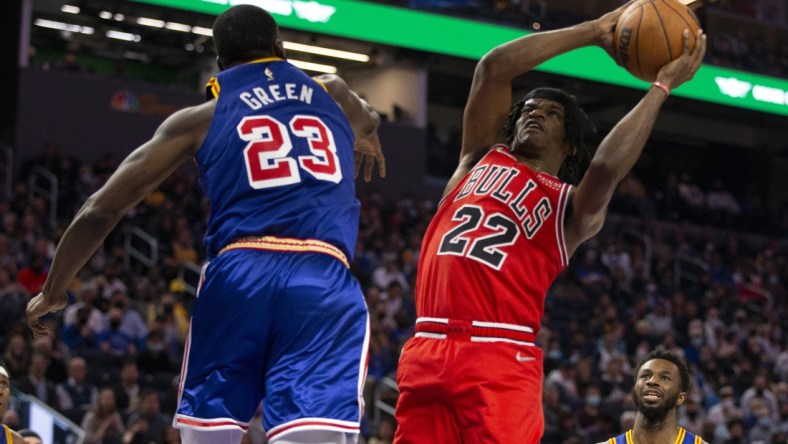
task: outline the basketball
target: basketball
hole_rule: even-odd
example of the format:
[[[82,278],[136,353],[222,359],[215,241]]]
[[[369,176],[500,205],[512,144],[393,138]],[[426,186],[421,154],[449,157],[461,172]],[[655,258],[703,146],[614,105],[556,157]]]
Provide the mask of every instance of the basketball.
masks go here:
[[[695,44],[695,35],[699,27],[698,19],[689,8],[675,0],[638,0],[625,9],[618,21],[615,30],[615,55],[617,63],[637,78],[650,82],[655,81],[659,70],[666,64],[680,56],[683,50],[682,31],[689,28],[691,49]]]

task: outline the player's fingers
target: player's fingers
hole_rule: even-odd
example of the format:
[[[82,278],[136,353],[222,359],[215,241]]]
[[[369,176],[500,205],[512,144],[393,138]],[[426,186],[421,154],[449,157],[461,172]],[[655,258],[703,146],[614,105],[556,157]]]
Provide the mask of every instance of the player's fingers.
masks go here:
[[[379,174],[381,178],[385,178],[386,176],[386,164],[384,155],[382,153],[378,153],[380,154],[377,154],[376,158],[378,165]]]
[[[354,174],[354,178],[357,178],[359,174],[362,162],[363,162],[363,155],[359,153],[356,153],[354,157],[355,157]]]
[[[371,181],[374,164],[375,162],[373,157],[372,156],[368,156],[365,166],[365,181],[367,182]]]
[[[29,319],[28,324],[33,334],[33,337],[36,338],[48,335],[48,328],[42,325],[37,319],[39,318]]]
[[[690,33],[689,29],[685,28],[682,33],[683,39],[683,54],[688,57],[691,53]]]

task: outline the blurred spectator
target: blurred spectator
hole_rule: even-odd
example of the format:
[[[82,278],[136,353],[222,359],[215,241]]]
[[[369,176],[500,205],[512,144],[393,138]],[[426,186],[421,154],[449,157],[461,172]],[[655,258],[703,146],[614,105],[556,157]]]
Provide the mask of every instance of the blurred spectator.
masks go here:
[[[87,326],[94,335],[98,335],[105,327],[105,321],[102,312],[96,308],[96,300],[99,294],[97,284],[92,281],[82,283],[80,288],[76,292],[78,301],[70,305],[64,310],[63,319],[63,325],[66,327],[77,323],[77,313],[81,308],[85,308],[87,315],[83,314],[84,319],[83,327]]]
[[[100,351],[110,357],[120,358],[128,355],[135,356],[137,352],[137,348],[134,340],[125,333],[119,330],[125,316],[124,310],[120,308],[112,307],[107,314],[107,327],[98,335],[97,340]]]
[[[99,391],[98,400],[94,407],[85,415],[81,423],[81,427],[85,433],[84,444],[100,444],[116,442],[120,442],[125,431],[125,427],[122,419],[116,408],[114,392],[109,388],[103,388]]]
[[[711,190],[708,192],[706,202],[712,222],[719,226],[731,227],[733,221],[741,212],[741,207],[738,202],[732,194],[724,188],[721,180],[715,180]]]
[[[98,333],[94,332],[90,325],[90,318],[94,308],[87,306],[81,306],[76,310],[74,322],[66,325],[61,334],[63,343],[67,345],[71,352],[83,352],[89,350],[96,349],[98,344],[97,339]]]
[[[141,390],[139,369],[135,361],[127,358],[123,363],[120,370],[119,379],[113,383],[112,388],[115,394],[116,404],[118,410],[123,414],[128,414],[138,409],[137,402],[140,396]]]
[[[91,407],[95,405],[98,397],[98,392],[95,386],[87,380],[87,368],[85,360],[81,357],[76,356],[70,359],[68,367],[68,378],[64,383],[60,384],[56,387],[58,397],[61,408],[66,417],[75,423],[80,424],[85,414]]]
[[[161,329],[152,329],[147,339],[147,342],[137,358],[137,363],[140,370],[145,381],[152,383],[157,379],[161,377],[169,378],[173,376],[173,372],[176,368],[170,350],[165,341],[164,335]]]
[[[5,337],[14,326],[19,324],[25,322],[25,309],[30,296],[28,292],[24,287],[14,280],[10,271],[4,267],[0,267],[0,337]]]
[[[159,394],[153,389],[149,388],[142,391],[139,396],[136,411],[128,417],[127,423],[130,427],[140,419],[144,421],[147,426],[145,430],[139,433],[142,443],[157,442],[164,436],[166,426],[171,422],[171,418],[163,414],[160,409]]]
[[[122,320],[118,330],[123,333],[132,340],[136,348],[140,349],[143,345],[148,333],[147,326],[139,313],[133,308],[128,307],[128,298],[126,293],[118,289],[113,292],[111,296],[111,306],[123,312]],[[105,328],[110,321],[110,312],[105,316]]]
[[[62,411],[61,406],[56,391],[55,384],[46,379],[46,371],[49,363],[47,358],[44,354],[37,352],[33,352],[31,356],[31,360],[28,372],[26,377],[20,379],[16,384],[20,391],[27,393],[36,397],[56,410]]]
[[[46,279],[48,273],[45,268],[46,262],[46,257],[41,254],[35,254],[30,260],[29,265],[19,270],[17,281],[25,288],[28,294],[35,295],[40,292]]]
[[[3,355],[4,367],[8,370],[11,380],[18,380],[26,375],[30,361],[30,352],[23,334],[17,332],[10,335]]]

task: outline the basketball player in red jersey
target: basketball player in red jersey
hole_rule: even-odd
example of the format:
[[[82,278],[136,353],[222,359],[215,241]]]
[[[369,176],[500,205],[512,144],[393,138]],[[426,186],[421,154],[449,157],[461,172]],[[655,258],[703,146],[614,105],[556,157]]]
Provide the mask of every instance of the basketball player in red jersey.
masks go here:
[[[705,36],[699,31],[697,47],[690,51],[689,34],[685,31],[683,55],[660,70],[656,81],[636,106],[606,136],[576,188],[555,177],[572,166],[582,150],[582,133],[588,119],[572,97],[560,90],[542,88],[532,91],[512,107],[512,79],[556,56],[580,47],[597,45],[611,53],[614,27],[624,7],[599,18],[560,30],[532,34],[493,48],[477,65],[465,111],[460,163],[448,184],[441,203],[423,239],[416,292],[417,316],[415,336],[404,347],[398,369],[399,398],[395,417],[399,424],[394,443],[537,443],[543,434],[542,389],[542,353],[534,344],[548,288],[580,243],[595,235],[603,225],[606,209],[616,186],[638,159],[660,110],[670,91],[691,79],[700,66],[705,52]]]

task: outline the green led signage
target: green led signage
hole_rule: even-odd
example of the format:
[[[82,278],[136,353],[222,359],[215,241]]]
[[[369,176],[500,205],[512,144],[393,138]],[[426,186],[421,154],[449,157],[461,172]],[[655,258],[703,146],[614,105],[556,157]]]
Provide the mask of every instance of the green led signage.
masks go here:
[[[140,2],[216,15],[233,5],[243,3],[259,5],[272,13],[283,28],[319,33],[472,59],[477,59],[499,44],[527,34],[525,30],[395,7],[352,0],[131,0]],[[675,95],[697,100],[788,116],[788,80],[703,65],[692,81],[675,90]],[[589,47],[576,50],[551,60],[539,66],[537,70],[595,81],[635,88],[646,89],[649,85],[630,75],[599,48]]]

